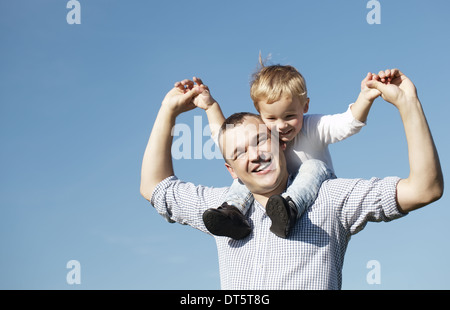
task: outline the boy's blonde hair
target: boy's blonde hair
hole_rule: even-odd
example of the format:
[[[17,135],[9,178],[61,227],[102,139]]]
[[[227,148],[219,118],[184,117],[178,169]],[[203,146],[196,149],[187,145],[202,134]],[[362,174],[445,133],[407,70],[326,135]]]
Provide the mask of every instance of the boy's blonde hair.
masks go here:
[[[258,103],[263,100],[270,104],[278,100],[284,95],[289,95],[293,97],[297,96],[303,99],[307,99],[307,89],[305,79],[296,68],[288,65],[276,65],[264,66],[260,56],[259,60],[260,60],[261,69],[254,74],[251,83],[250,94],[256,109],[259,111]]]

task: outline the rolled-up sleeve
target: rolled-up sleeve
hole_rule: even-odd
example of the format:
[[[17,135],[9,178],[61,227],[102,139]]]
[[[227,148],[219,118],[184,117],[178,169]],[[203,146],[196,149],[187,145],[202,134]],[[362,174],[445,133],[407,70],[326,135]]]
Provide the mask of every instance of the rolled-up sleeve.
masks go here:
[[[170,176],[159,183],[154,190],[150,201],[160,215],[164,217],[168,222],[172,223],[176,222],[184,225],[188,225],[204,232],[209,233],[203,223],[202,214],[209,208],[217,208],[222,203],[223,195],[227,192],[228,188],[221,188],[207,187],[200,185],[194,185],[193,183],[181,181],[175,176]]]
[[[355,234],[362,230],[368,222],[387,222],[407,215],[399,211],[396,196],[396,189],[400,178],[396,177],[388,177],[383,179],[375,178],[368,180],[357,179],[355,180],[348,180],[344,181],[346,189],[342,188],[341,194],[339,195],[339,215],[342,223],[346,229],[351,234]]]

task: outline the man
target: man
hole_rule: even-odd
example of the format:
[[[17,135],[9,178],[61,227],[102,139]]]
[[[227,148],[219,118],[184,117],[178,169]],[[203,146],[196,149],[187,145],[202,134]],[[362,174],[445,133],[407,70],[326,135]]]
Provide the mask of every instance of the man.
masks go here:
[[[398,108],[404,125],[409,151],[410,175],[407,179],[392,178],[363,180],[333,179],[323,183],[315,202],[295,224],[288,239],[279,238],[269,232],[270,222],[264,208],[269,196],[282,193],[287,187],[289,178],[282,149],[273,147],[270,135],[257,115],[243,114],[229,118],[221,128],[220,143],[230,173],[240,179],[254,195],[254,204],[246,216],[254,231],[247,237],[237,241],[226,237],[215,237],[218,251],[222,289],[340,289],[344,256],[350,236],[362,230],[368,221],[389,221],[403,216],[411,211],[424,206],[440,198],[443,193],[443,178],[438,155],[413,83],[397,69],[379,72],[379,80],[387,80],[391,82],[369,81],[366,86],[380,90],[383,98]],[[154,205],[158,212],[170,221],[189,225],[207,233],[201,216],[205,210],[218,205],[228,188],[211,188],[184,182],[175,177],[171,158],[172,128],[178,115],[195,107],[193,99],[205,89],[197,87],[186,87],[179,83],[164,98],[153,128],[143,159],[141,182],[141,194]],[[231,128],[226,123],[235,124]]]

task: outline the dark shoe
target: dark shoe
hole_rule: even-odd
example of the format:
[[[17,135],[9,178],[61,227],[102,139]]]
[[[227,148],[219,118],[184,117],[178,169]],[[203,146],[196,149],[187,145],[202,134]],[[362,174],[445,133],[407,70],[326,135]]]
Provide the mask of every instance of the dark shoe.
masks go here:
[[[224,236],[232,238],[237,240],[242,239],[248,236],[251,232],[251,228],[248,222],[243,214],[235,207],[225,203],[217,209],[213,208],[206,210],[203,214],[203,220],[206,227],[211,234],[218,236]]]
[[[270,229],[273,233],[279,237],[283,238],[287,238],[291,229],[296,223],[297,219],[298,212],[293,201],[289,197],[285,199],[280,195],[272,195],[269,199],[266,205],[266,212],[269,217],[272,221]]]

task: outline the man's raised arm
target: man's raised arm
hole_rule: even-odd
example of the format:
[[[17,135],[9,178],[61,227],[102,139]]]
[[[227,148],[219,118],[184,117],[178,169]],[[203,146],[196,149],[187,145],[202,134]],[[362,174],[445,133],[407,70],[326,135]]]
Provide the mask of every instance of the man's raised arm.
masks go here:
[[[187,87],[178,81],[175,87],[167,93],[163,101],[155,121],[153,127],[144,155],[142,164],[140,192],[143,197],[150,201],[154,188],[162,181],[166,178],[174,174],[171,155],[172,135],[172,129],[175,124],[176,117],[183,112],[194,109],[195,105],[192,103],[192,99],[198,94],[199,90],[188,85]]]
[[[397,186],[397,199],[399,207],[403,212],[408,212],[424,206],[438,200],[442,196],[444,185],[443,176],[437,151],[420,102],[418,98],[415,86],[404,74],[397,69],[380,71],[379,76],[382,80],[386,77],[391,77],[390,85],[374,80],[366,82],[368,87],[378,89],[382,94],[383,99],[391,103],[398,108],[403,122],[407,140],[410,169],[410,173],[407,179],[402,179]]]

